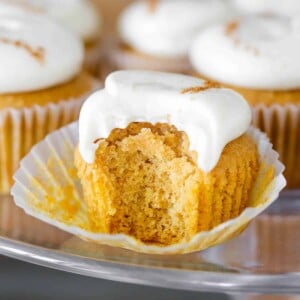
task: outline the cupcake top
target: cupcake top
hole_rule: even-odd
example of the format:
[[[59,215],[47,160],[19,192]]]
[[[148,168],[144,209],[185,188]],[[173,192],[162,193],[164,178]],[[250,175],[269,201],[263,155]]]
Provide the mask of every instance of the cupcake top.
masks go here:
[[[4,15],[0,17],[0,94],[25,92],[39,90],[63,83],[73,78],[80,72],[83,59],[83,46],[81,40],[70,31],[64,27],[44,17],[30,14],[22,14],[12,16]]]
[[[0,14],[11,14],[27,12],[45,14],[55,18],[63,23],[75,32],[86,42],[92,41],[97,39],[100,27],[100,18],[90,1],[86,0],[14,0],[0,0]]]
[[[239,11],[243,13],[269,13],[290,16],[300,15],[300,0],[283,0],[285,1],[274,0],[231,0],[233,6]]]
[[[120,17],[119,28],[120,35],[123,42],[135,49],[149,55],[173,57],[186,55],[191,42],[196,33],[205,26],[213,22],[222,21],[228,17],[229,11],[228,5],[223,0],[170,0],[150,1],[138,1],[128,6]]]
[[[130,122],[168,123],[175,125],[178,130],[185,131],[189,137],[191,149],[198,152],[198,165],[204,171],[208,172],[215,167],[226,144],[245,133],[249,126],[251,119],[251,111],[246,101],[237,93],[229,89],[216,87],[212,83],[193,77],[176,74],[147,71],[118,71],[109,75],[106,80],[104,89],[97,92],[90,96],[83,106],[80,114],[79,125],[79,151],[84,160],[88,163],[93,163],[98,145],[102,138],[106,138],[114,128],[125,128]]]
[[[195,70],[204,76],[220,82],[241,87],[266,90],[285,90],[296,89],[300,87],[300,62],[299,58],[300,48],[300,19],[275,16],[251,16],[240,20],[229,23],[208,28],[197,36],[191,48],[190,55],[190,59]]]

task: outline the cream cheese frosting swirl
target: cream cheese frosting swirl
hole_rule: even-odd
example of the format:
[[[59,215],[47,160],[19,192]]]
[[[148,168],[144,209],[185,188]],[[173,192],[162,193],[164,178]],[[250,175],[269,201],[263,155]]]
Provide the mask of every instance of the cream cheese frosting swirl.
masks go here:
[[[87,0],[0,0],[0,15],[8,13],[11,14],[28,12],[35,13],[46,14],[62,22],[63,23],[77,34],[85,41],[91,41],[97,38],[101,24],[100,16],[98,15],[94,6]]]
[[[66,28],[47,18],[29,14],[22,14],[12,16],[4,15],[0,17],[0,94],[34,91],[42,89],[66,82],[74,77],[80,72],[84,54],[82,42],[78,37]]]
[[[225,20],[229,14],[229,8],[225,1],[219,0],[163,0],[158,1],[154,9],[149,8],[149,3],[146,1],[138,1],[130,5],[123,13],[120,18],[119,25],[119,30],[121,38],[125,43],[137,50],[150,55],[173,57],[186,55],[191,42],[196,33],[204,27],[212,23]]]
[[[249,88],[268,90],[283,90],[296,89],[300,87],[300,62],[299,58],[300,48],[300,19],[281,16],[250,16],[235,22],[229,23],[208,28],[197,36],[191,48],[190,55],[190,59],[196,71],[205,76],[223,83]]]
[[[285,0],[281,1],[277,0],[231,0],[234,8],[243,13],[269,13],[290,16],[300,15],[300,0]]]
[[[190,141],[190,149],[198,152],[198,166],[207,173],[215,167],[226,144],[245,133],[249,126],[251,119],[251,111],[246,101],[237,93],[229,89],[210,87],[204,80],[184,75],[147,71],[117,71],[108,76],[105,83],[105,88],[96,92],[87,99],[81,110],[79,121],[79,151],[86,163],[93,163],[95,156],[95,152],[98,147],[97,140],[101,138],[106,138],[114,128],[124,128],[131,122],[169,123],[175,125],[177,129],[186,132]]]

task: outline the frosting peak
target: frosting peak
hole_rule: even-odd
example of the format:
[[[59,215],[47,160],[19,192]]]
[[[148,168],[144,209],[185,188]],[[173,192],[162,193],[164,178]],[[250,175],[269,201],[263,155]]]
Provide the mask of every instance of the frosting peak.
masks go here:
[[[108,76],[105,83],[105,88],[91,95],[82,107],[79,120],[79,150],[84,160],[88,163],[92,163],[98,145],[93,142],[101,138],[106,138],[114,128],[124,128],[131,122],[169,123],[176,126],[178,130],[185,131],[190,139],[190,149],[198,152],[198,166],[207,173],[215,167],[226,144],[245,133],[249,126],[251,119],[251,111],[246,101],[238,94],[231,90],[208,85],[205,81],[193,77],[176,74],[147,71],[117,71]]]
[[[123,41],[137,50],[150,55],[173,57],[187,55],[188,49],[193,38],[198,31],[209,24],[227,19],[229,14],[229,8],[224,1],[220,0],[161,0],[151,6],[148,1],[138,1],[130,5],[123,13],[120,18],[119,27],[120,34]]]
[[[91,2],[87,0],[16,0],[0,0],[0,15],[7,14],[29,13],[46,14],[60,21],[77,34],[85,41],[89,41],[97,38],[100,25],[100,18]]]
[[[195,69],[201,74],[209,78],[225,83],[248,88],[280,90],[300,88],[300,62],[298,58],[300,50],[300,32],[299,19],[286,17],[260,15],[262,16],[251,16],[226,24],[209,27],[197,36],[191,48],[190,55],[190,59]]]
[[[50,87],[54,85],[63,83],[71,79],[80,72],[83,59],[83,47],[80,40],[64,27],[45,18],[30,14],[21,14],[12,16],[6,15],[1,16],[0,21],[0,89],[0,93],[12,93],[34,91]]]

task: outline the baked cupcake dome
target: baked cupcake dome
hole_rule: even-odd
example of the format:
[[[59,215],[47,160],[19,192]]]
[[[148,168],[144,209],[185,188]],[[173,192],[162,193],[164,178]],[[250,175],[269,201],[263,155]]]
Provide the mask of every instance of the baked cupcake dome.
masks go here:
[[[42,0],[38,1],[32,0],[24,0],[20,1],[16,0],[8,1],[2,0],[0,3],[0,14],[14,14],[31,13],[41,15],[46,15],[53,18],[63,24],[79,36],[85,44],[85,65],[88,70],[95,71],[97,70],[97,66],[101,53],[100,41],[101,19],[94,6],[89,0],[74,0],[70,1],[50,0]]]
[[[94,89],[95,81],[81,70],[83,59],[83,47],[81,41],[73,33],[49,19],[30,14],[18,14],[20,15],[2,16],[0,22],[1,26],[0,41],[0,64],[3,66],[0,71],[0,117],[1,121],[0,130],[1,145],[0,150],[0,162],[1,168],[0,193],[8,193],[12,183],[12,174],[18,168],[20,160],[34,144],[44,137],[49,132],[76,119],[84,97]]]
[[[112,74],[107,78],[105,89],[94,94],[86,101],[81,111],[79,123],[79,146],[75,153],[75,162],[83,187],[84,196],[95,232],[129,234],[144,242],[166,245],[189,240],[194,235],[200,231],[208,230],[229,219],[238,216],[248,203],[259,165],[258,154],[254,141],[245,134],[250,122],[250,109],[241,96],[227,89],[221,89],[208,85],[202,80],[187,76],[154,72],[130,71],[120,71]]]
[[[187,72],[190,68],[187,57],[187,53],[189,45],[195,34],[205,26],[211,23],[220,21],[228,17],[229,11],[228,7],[223,1],[215,0],[211,1],[205,0],[200,1],[194,0],[187,1],[181,0],[163,0],[161,1],[145,1],[135,2],[128,6],[120,16],[119,23],[120,44],[117,45],[117,49],[112,54],[112,61],[115,62],[117,68],[146,69],[170,71]]]
[[[293,18],[274,16],[251,16],[237,21],[208,28],[197,36],[190,52],[190,59],[195,71],[202,77],[218,82],[235,90],[242,94],[253,107],[253,123],[267,133],[270,137],[283,162],[286,166],[286,175],[289,187],[300,187],[300,176],[297,175],[300,164],[298,153],[300,132],[299,121],[300,113],[299,109],[300,93],[300,64],[298,58],[300,39],[298,18]]]

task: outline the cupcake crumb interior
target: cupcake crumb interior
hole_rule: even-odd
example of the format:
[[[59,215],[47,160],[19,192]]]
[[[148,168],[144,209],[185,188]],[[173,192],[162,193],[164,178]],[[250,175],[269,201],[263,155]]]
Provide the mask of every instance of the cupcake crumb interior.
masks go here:
[[[256,146],[250,138],[244,135],[227,145],[218,164],[213,171],[207,174],[203,173],[197,166],[196,153],[189,150],[189,141],[186,134],[167,124],[131,123],[124,129],[114,129],[107,139],[100,140],[93,165],[85,163],[77,150],[75,156],[75,163],[78,169],[78,174],[82,181],[85,200],[88,206],[91,221],[94,231],[109,233],[124,233],[132,236],[144,242],[165,245],[188,240],[199,231],[208,230],[222,222],[238,215],[247,205],[258,167]]]

